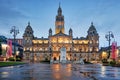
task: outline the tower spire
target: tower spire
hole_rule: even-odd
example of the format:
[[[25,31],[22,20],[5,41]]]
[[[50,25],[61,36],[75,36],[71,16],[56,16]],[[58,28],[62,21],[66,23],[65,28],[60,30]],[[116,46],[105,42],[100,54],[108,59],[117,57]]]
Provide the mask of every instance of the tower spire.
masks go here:
[[[30,26],[30,21],[28,21],[28,25]]]
[[[93,25],[93,22],[91,22],[91,25]]]
[[[59,1],[59,8],[61,4]]]
[[[61,32],[64,33],[64,16],[62,15],[62,11],[61,6],[59,1],[59,5],[57,13],[58,13],[56,17],[55,26],[56,26],[55,29],[56,34]]]
[[[60,5],[61,5],[59,1],[59,3],[58,14],[58,15],[62,15],[62,10]]]

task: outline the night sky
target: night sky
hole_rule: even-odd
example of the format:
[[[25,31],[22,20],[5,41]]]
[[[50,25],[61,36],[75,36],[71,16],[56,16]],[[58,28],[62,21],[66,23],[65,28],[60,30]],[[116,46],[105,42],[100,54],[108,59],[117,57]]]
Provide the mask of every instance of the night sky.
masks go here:
[[[108,43],[105,38],[105,33],[106,35],[108,31],[112,31],[115,37],[116,38],[111,40],[114,41],[114,40],[118,42],[118,45],[120,45],[120,0],[0,0],[0,35],[3,35],[7,37],[8,38],[13,38],[12,34],[10,34],[10,30],[12,27],[13,26],[17,26],[15,27],[19,28],[20,34],[17,35],[17,38],[22,38],[24,31],[28,23],[29,20],[34,31],[34,36],[39,38],[43,36],[44,37],[48,37],[48,32],[49,28],[52,28],[54,34],[55,30],[55,16],[57,15],[57,11],[59,6],[59,1],[61,4],[62,11],[65,19],[65,31],[67,35],[68,33],[69,28],[72,28],[73,30],[73,34],[74,38],[79,37],[86,37],[88,29],[91,24],[91,22],[93,22],[95,27],[99,34],[100,38],[100,47],[103,47],[108,46]]]

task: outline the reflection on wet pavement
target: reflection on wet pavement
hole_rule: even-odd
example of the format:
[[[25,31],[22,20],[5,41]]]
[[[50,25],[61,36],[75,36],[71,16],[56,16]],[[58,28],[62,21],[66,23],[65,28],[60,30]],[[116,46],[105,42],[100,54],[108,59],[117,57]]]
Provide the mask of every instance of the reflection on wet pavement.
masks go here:
[[[36,63],[32,63],[30,64],[26,64],[21,66],[3,67],[0,68],[0,80],[84,80],[82,79],[86,80],[88,80],[81,76],[76,76],[73,72],[75,71],[72,71],[72,64],[52,64]]]
[[[102,66],[103,65],[93,64],[87,64],[83,65],[77,64],[54,64],[38,63],[31,63],[29,64],[21,65],[17,66],[3,67],[0,68],[0,80],[120,80],[120,68],[118,67]]]
[[[79,69],[79,71],[83,76],[92,78],[94,80],[120,80],[120,68],[118,67],[104,66],[103,66],[99,64],[91,64],[87,65],[76,65],[73,67],[77,68],[77,72]]]

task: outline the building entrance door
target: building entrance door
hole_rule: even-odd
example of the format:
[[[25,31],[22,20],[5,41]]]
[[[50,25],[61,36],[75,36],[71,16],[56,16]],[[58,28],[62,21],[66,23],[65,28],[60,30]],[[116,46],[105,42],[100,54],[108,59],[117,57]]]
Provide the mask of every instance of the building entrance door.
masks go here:
[[[56,57],[54,57],[54,61],[56,61]]]

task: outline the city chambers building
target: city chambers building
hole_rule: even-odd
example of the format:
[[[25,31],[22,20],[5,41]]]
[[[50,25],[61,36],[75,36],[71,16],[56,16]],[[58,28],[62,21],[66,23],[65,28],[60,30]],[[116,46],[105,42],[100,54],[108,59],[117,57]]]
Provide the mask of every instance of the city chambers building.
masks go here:
[[[49,33],[47,38],[42,37],[40,38],[34,37],[34,32],[29,22],[28,24],[23,35],[23,39],[24,55],[24,59],[32,61],[40,61],[49,60],[53,62],[56,61],[60,62],[61,54],[61,49],[64,48],[65,50],[65,57],[66,61],[79,61],[82,57],[85,60],[95,60],[97,57],[98,52],[99,48],[99,36],[93,23],[92,22],[89,28],[88,26],[87,36],[85,37],[74,38],[73,35],[73,31],[70,27],[68,34],[65,33],[65,29],[64,22],[65,24],[64,17],[62,14],[62,10],[60,6],[59,6],[55,20],[55,34],[53,34],[53,32],[51,28],[49,29]]]

